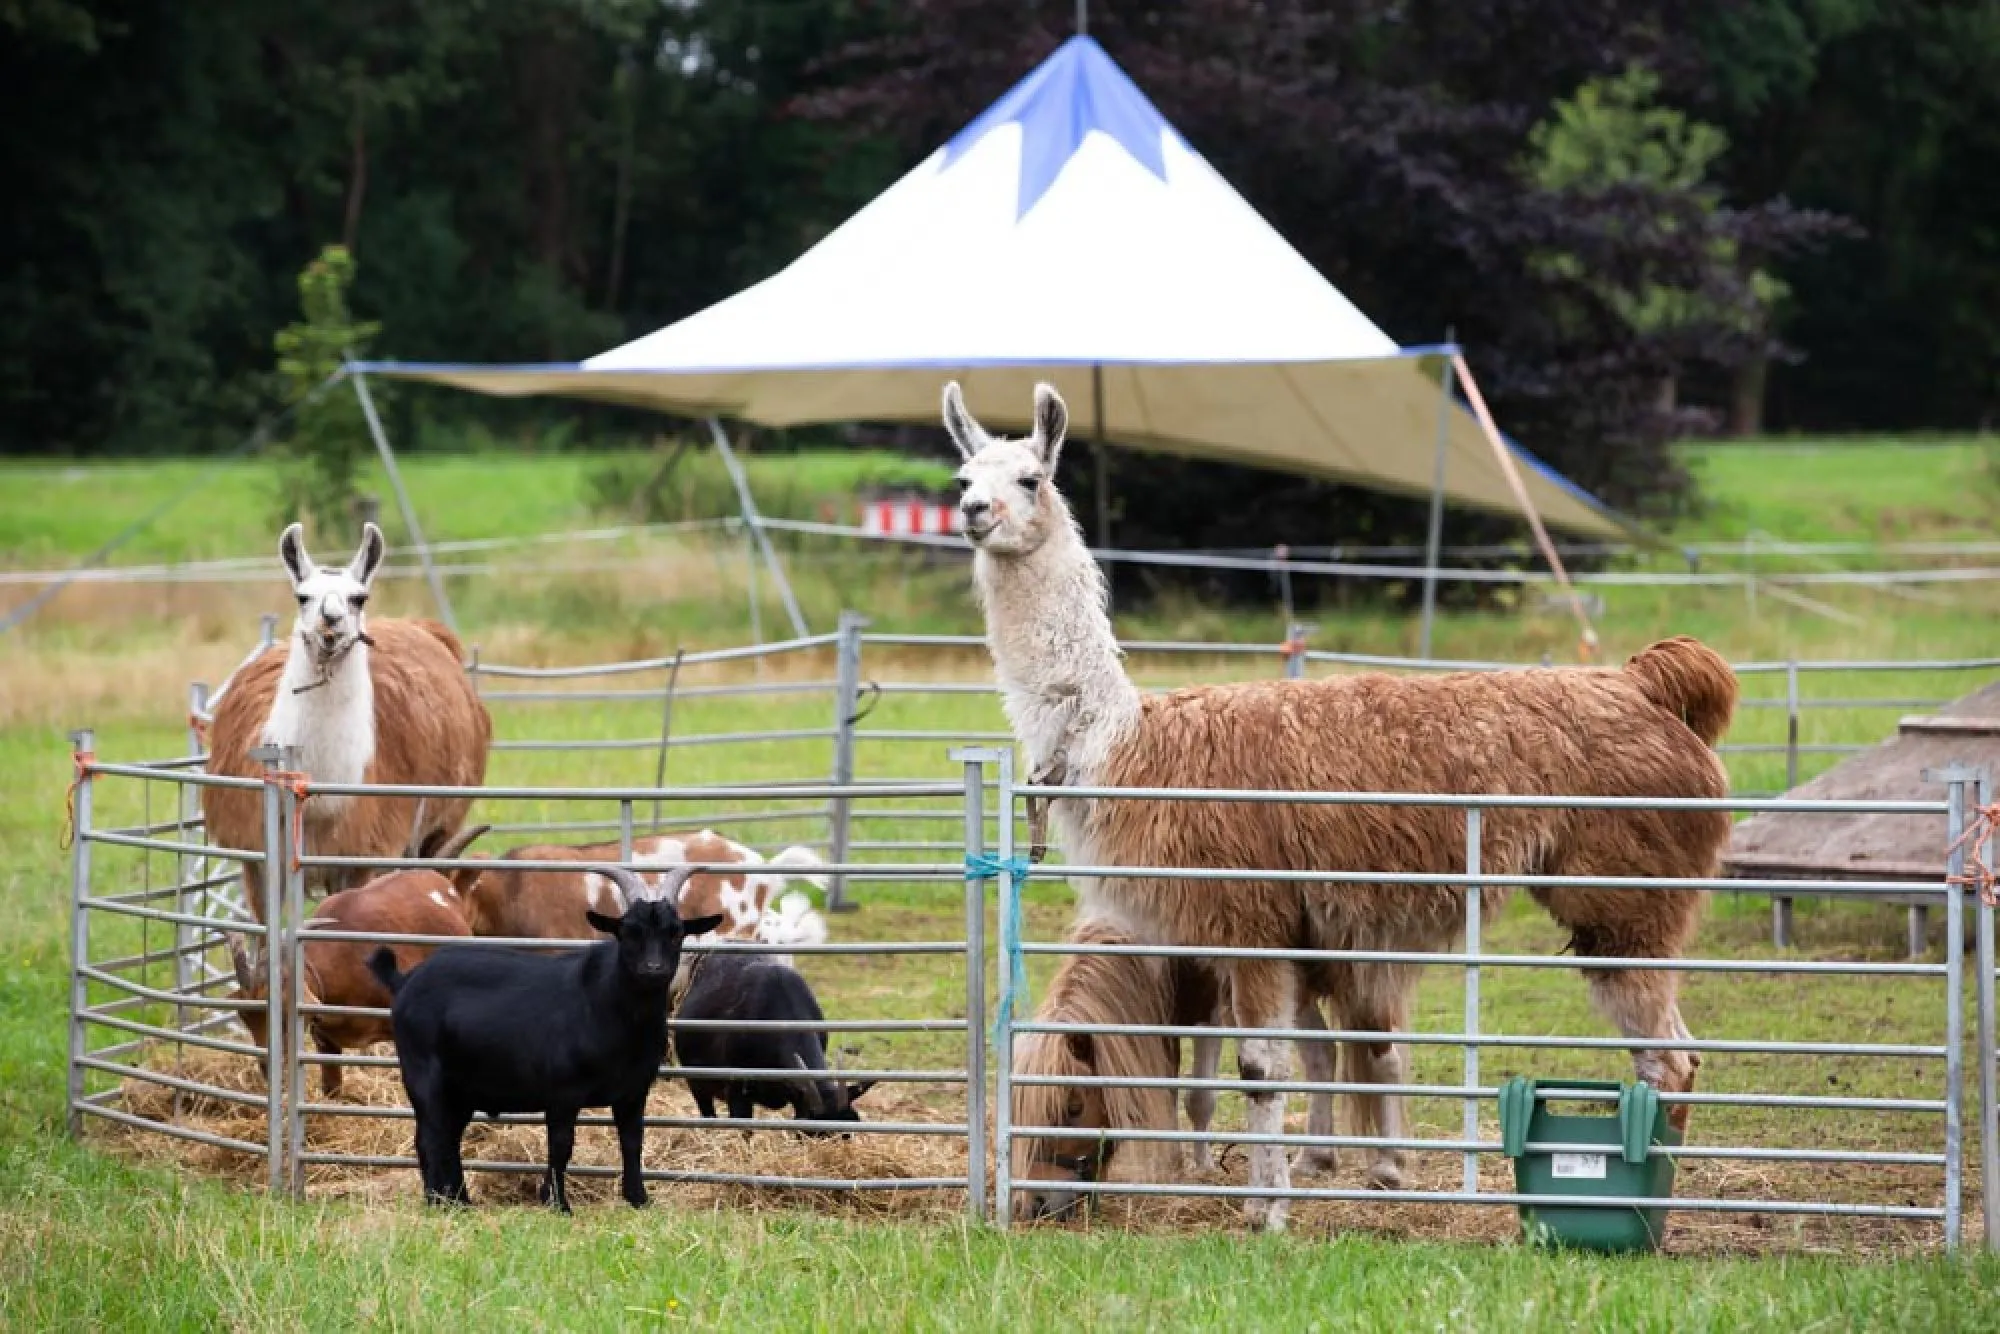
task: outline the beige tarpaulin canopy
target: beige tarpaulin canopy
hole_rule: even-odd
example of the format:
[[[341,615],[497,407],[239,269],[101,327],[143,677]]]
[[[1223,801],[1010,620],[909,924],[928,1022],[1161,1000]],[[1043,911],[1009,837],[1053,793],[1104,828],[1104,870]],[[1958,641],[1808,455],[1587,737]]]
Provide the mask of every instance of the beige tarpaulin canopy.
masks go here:
[[[1053,380],[1069,402],[1075,435],[1123,445],[1249,464],[1421,496],[1434,491],[1443,443],[1442,495],[1465,506],[1517,514],[1520,506],[1476,421],[1441,393],[1438,357],[1398,346],[1302,258],[1172,128],[1093,41],[1076,37],[946,145],[777,275],[676,324],[578,364],[519,367],[377,364],[358,369],[501,395],[557,394],[778,427],[844,421],[937,423],[943,382],[960,378],[975,414],[998,428],[1025,428],[1035,380]],[[1625,521],[1516,447],[1529,498],[1550,527],[1599,537],[1629,535]]]

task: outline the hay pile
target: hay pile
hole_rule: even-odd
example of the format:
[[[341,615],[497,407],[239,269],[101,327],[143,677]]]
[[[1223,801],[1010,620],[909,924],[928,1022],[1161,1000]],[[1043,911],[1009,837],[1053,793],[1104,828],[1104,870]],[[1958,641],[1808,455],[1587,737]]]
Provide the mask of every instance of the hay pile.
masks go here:
[[[643,1157],[648,1169],[806,1178],[913,1179],[963,1175],[964,1138],[862,1134],[843,1139],[781,1132],[769,1131],[650,1129]],[[1927,1221],[1679,1211],[1671,1217],[1666,1250],[1696,1255],[1807,1252],[1894,1254],[1935,1251],[1939,1230]],[[1685,1198],[1822,1199],[1860,1203],[1934,1205],[1939,1194],[1936,1169],[1865,1165],[1688,1161],[1681,1163],[1676,1191]],[[1509,1207],[1377,1202],[1294,1201],[1291,1229],[1306,1236],[1358,1232],[1399,1239],[1506,1244],[1520,1236],[1515,1214]],[[846,1191],[655,1182],[654,1203],[679,1208],[749,1210],[793,1207],[854,1218],[945,1219],[963,1214],[962,1192],[936,1189]],[[121,1089],[123,1108],[136,1116],[251,1141],[264,1139],[264,1110],[127,1078]],[[1092,1226],[1153,1233],[1231,1231],[1243,1228],[1239,1200],[1217,1198],[1105,1197]],[[125,1153],[258,1186],[265,1177],[263,1157],[183,1141],[116,1124],[100,1124],[95,1132]],[[308,1151],[375,1157],[413,1155],[411,1121],[315,1113],[306,1126]],[[415,1170],[317,1163],[306,1170],[311,1196],[383,1202],[417,1197]],[[860,1104],[867,1120],[951,1124],[964,1116],[961,1092],[937,1086],[882,1084]],[[153,1067],[228,1090],[263,1096],[262,1068],[249,1058],[192,1048],[154,1052]],[[576,1176],[575,1167],[617,1167],[614,1129],[585,1126],[578,1129],[569,1193],[577,1207],[617,1203],[616,1176]],[[474,1123],[464,1141],[467,1161],[538,1163],[546,1150],[541,1126]],[[342,1102],[360,1107],[403,1107],[405,1099],[395,1070],[349,1067]],[[482,1204],[534,1204],[537,1178],[533,1172],[474,1172],[473,1195]],[[1462,1169],[1459,1154],[1411,1154],[1406,1188],[1456,1192]],[[657,1085],[648,1109],[657,1116],[697,1115],[683,1084],[664,1081]],[[1294,1177],[1298,1186],[1351,1187],[1359,1183],[1362,1154],[1350,1150],[1334,1174]],[[1239,1186],[1247,1183],[1245,1155],[1234,1147],[1220,1152],[1218,1169],[1188,1179]],[[1504,1160],[1481,1160],[1482,1190],[1511,1191],[1511,1168]],[[1977,1200],[1976,1182],[1968,1181],[1969,1202]],[[308,1096],[319,1099],[316,1073]]]

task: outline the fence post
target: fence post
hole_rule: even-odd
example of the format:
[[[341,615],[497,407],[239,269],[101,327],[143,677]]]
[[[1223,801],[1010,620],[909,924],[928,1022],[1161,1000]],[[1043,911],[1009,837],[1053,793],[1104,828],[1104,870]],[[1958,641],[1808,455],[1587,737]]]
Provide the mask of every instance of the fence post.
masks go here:
[[[859,704],[862,632],[869,621],[864,615],[844,609],[838,619],[832,783],[838,790],[853,784],[855,752],[854,734]],[[837,792],[830,805],[830,858],[834,864],[846,863],[850,839],[851,801]],[[847,899],[845,874],[833,873],[826,897],[826,907],[832,912],[850,911],[854,906]]]
[[[1480,1049],[1476,1041],[1467,1041],[1463,1057],[1464,1080],[1468,1094],[1463,1104],[1463,1132],[1468,1143],[1479,1140],[1479,1100],[1473,1093],[1480,1081]],[[1481,887],[1469,882],[1465,891],[1466,955],[1476,958],[1481,952],[1482,913],[1483,907]],[[1476,963],[1465,967],[1464,1004],[1464,1032],[1470,1040],[1480,1037],[1480,968]],[[1466,813],[1466,875],[1474,878],[1482,873],[1483,809],[1469,806]],[[1469,1148],[1463,1155],[1463,1192],[1478,1194],[1478,1151]]]
[[[1946,1252],[1956,1252],[1961,1228],[1964,1119],[1963,1022],[1963,881],[1968,853],[1961,840],[1966,828],[1968,784],[1978,778],[1977,772],[1959,764],[1925,772],[1926,781],[1948,783],[1948,879],[1943,887],[1946,898],[1945,1000],[1946,1118],[1944,1227]]]
[[[283,995],[281,927],[282,894],[288,862],[289,833],[280,796],[283,786],[277,775],[290,760],[290,748],[259,746],[252,749],[251,758],[263,767],[265,785],[262,793],[264,822],[263,873],[263,902],[259,907],[264,926],[263,951],[266,964],[266,1039],[268,1192],[275,1195],[284,1190],[283,1153],[285,1130],[283,1106],[286,1077],[281,999]]]
[[[1014,815],[1014,756],[1010,748],[994,751],[997,774],[999,893],[997,915],[1000,947],[998,963],[1000,991],[994,1057],[996,1068],[995,1115],[995,1222],[1003,1229],[1011,1224],[1011,1154],[1012,1140],[1011,1107],[1015,1007],[1025,999],[1016,984],[1022,970],[1020,889],[1011,870],[1016,854]]]
[[[176,895],[176,910],[186,916],[203,916],[199,902],[208,895],[206,889],[192,891],[192,899],[188,885],[208,879],[210,870],[207,859],[194,854],[181,854],[180,890]],[[186,922],[175,925],[175,990],[185,993],[197,982],[193,953],[199,930]],[[206,712],[207,688],[203,682],[191,682],[189,689],[188,744],[190,757],[204,754],[204,746],[197,720]],[[181,841],[193,843],[191,824],[199,810],[199,789],[186,783],[178,785]],[[186,1028],[188,1013],[183,1009],[176,1012],[176,1027]],[[201,843],[207,843],[207,830],[204,822]]]
[[[1980,1115],[1979,1132],[1981,1147],[1983,1220],[1985,1244],[1988,1252],[2000,1252],[2000,1140],[1996,1140],[1996,1127],[2000,1127],[2000,1088],[1996,1088],[1996,1059],[2000,1059],[2000,1034],[1996,1034],[1994,909],[1985,892],[1978,895],[1976,964],[1977,1030],[1976,1050],[1979,1054]],[[1981,773],[1977,797],[1982,810],[1990,810],[1994,799],[1991,774]]]
[[[967,1071],[968,1181],[968,1214],[975,1220],[986,1220],[987,1154],[985,932],[985,877],[973,873],[977,859],[984,854],[984,800],[985,766],[995,754],[987,748],[955,748],[949,757],[963,764],[965,785],[964,838],[967,873],[965,880]]]
[[[91,868],[89,832],[92,824],[94,733],[86,728],[71,733],[73,764],[75,768],[72,813],[71,977],[66,1115],[71,1138],[81,1137],[86,1075],[82,1062],[87,1053],[87,1031],[88,987],[83,971],[88,962],[89,926],[85,900],[89,897]]]
[[[285,1029],[284,1054],[286,1059],[288,1191],[296,1199],[304,1199],[304,1110],[306,1082],[305,1037],[307,1026],[304,1015],[304,868],[290,855],[283,857],[283,915],[276,941],[283,958]],[[279,785],[281,825],[288,832],[295,827],[299,797],[290,786]],[[282,751],[280,767],[285,770],[296,769],[298,752],[288,747]]]
[[[1284,658],[1284,674],[1287,679],[1303,679],[1306,674],[1307,639],[1313,627],[1303,623],[1290,622],[1287,629],[1287,640],[1280,648]]]
[[[632,801],[628,798],[619,801],[620,858],[621,862],[632,862],[634,854],[634,811]]]

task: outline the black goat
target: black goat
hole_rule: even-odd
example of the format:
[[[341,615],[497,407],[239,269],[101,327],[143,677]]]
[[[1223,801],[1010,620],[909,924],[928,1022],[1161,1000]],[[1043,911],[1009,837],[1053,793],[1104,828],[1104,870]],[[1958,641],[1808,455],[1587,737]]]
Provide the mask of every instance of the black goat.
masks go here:
[[[666,1050],[669,995],[685,936],[707,933],[723,921],[719,915],[683,922],[674,904],[689,871],[677,867],[654,888],[629,871],[605,866],[599,871],[617,883],[628,904],[621,918],[588,913],[591,926],[617,938],[557,955],[489,945],[446,945],[406,975],[399,972],[391,949],[378,948],[368,967],[394,997],[391,1019],[402,1079],[416,1117],[417,1154],[427,1201],[470,1203],[462,1163],[462,1137],[474,1114],[544,1113],[549,1165],[540,1198],[568,1213],[564,1181],[578,1114],[584,1108],[609,1106],[621,1141],[623,1199],[636,1208],[648,1203],[641,1173],[645,1102]]]
[[[692,962],[686,992],[676,1011],[676,1020],[824,1022],[822,1011],[804,977],[792,967],[766,956],[714,953]],[[859,1122],[853,1105],[873,1084],[842,1085],[835,1079],[796,1079],[704,1078],[689,1076],[686,1081],[702,1116],[713,1119],[715,1099],[723,1098],[731,1118],[750,1119],[756,1106],[776,1111],[790,1107],[796,1120]],[[675,1044],[679,1064],[686,1067],[756,1069],[829,1073],[825,1056],[825,1034],[815,1031],[676,1029]]]

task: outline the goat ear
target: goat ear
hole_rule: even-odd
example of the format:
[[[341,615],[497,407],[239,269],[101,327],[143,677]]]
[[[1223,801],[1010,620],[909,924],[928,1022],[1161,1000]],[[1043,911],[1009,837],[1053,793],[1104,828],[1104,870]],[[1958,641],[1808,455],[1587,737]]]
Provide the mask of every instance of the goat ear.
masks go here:
[[[683,922],[684,935],[691,936],[708,934],[723,924],[726,919],[724,914],[717,914]]]
[[[1047,473],[1053,477],[1062,447],[1066,439],[1068,420],[1066,405],[1054,387],[1046,383],[1038,383],[1035,390],[1035,427],[1029,446],[1039,456]]]
[[[849,1085],[846,1091],[846,1101],[851,1104],[863,1096],[876,1085],[876,1081],[868,1081]]]
[[[285,529],[280,537],[279,548],[281,559],[294,586],[302,584],[317,571],[317,567],[305,550],[302,525],[295,521]]]
[[[386,555],[386,543],[380,528],[372,522],[364,523],[363,536],[358,550],[348,570],[350,576],[365,587],[371,584]]]
[[[609,917],[587,908],[585,916],[589,924],[598,931],[614,936],[618,934],[621,924],[621,918]]]
[[[964,459],[971,460],[987,441],[986,433],[971,416],[965,406],[961,389],[957,381],[950,381],[945,387],[943,393],[943,421],[948,434]]]

